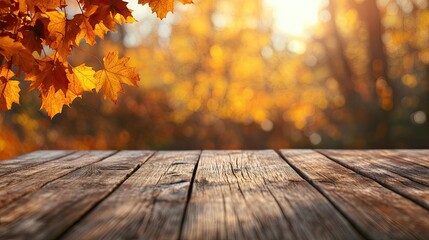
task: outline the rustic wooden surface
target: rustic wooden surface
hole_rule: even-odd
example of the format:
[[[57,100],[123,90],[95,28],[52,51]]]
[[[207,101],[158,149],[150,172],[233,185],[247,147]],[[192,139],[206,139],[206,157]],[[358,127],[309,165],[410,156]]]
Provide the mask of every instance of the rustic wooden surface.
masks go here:
[[[207,151],[38,151],[0,162],[0,239],[429,239],[429,150],[303,150]]]

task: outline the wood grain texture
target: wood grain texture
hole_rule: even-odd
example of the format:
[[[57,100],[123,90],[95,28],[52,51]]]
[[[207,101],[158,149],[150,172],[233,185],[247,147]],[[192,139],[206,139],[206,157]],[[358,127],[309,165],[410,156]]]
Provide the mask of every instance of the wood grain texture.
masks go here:
[[[185,217],[181,238],[186,239],[357,239],[362,238],[352,227],[319,192],[303,179],[278,155],[272,150],[265,151],[204,151],[201,156],[196,174],[192,193]]]
[[[330,150],[282,150],[283,158],[271,150],[257,151],[237,151],[164,151],[155,153],[148,151],[39,151],[17,157],[0,163],[0,239],[332,239],[426,239],[429,234],[428,188],[429,184],[429,150],[350,150],[346,151]]]
[[[408,154],[414,152],[410,150],[406,151],[402,151],[386,150],[388,151],[372,150],[363,151],[361,150],[321,150],[320,152],[325,155],[344,166],[360,174],[375,180],[384,186],[406,197],[429,210],[429,169],[422,165],[420,159],[415,159],[413,163],[404,159]],[[412,160],[412,157],[407,158]]]
[[[410,150],[404,149],[400,149],[398,150],[374,150],[371,152],[377,152],[382,154],[386,156],[393,155],[395,155],[395,158],[400,158],[401,160],[409,162],[411,164],[416,164],[424,166],[428,168],[429,168],[429,149],[414,149]]]
[[[427,239],[429,232],[429,214],[428,210],[397,194],[382,186],[376,182],[353,171],[327,158],[321,154],[311,150],[282,150],[281,152],[289,163],[311,182],[328,198],[335,204],[338,208],[367,238],[378,239]]]
[[[73,153],[73,151],[63,151],[59,150],[55,151],[45,151],[41,150],[18,156],[15,158],[8,160],[0,161],[0,177],[13,172],[41,164],[45,162],[57,159]]]
[[[336,151],[332,151],[347,157],[355,153],[357,158],[365,159],[364,161],[371,163],[373,167],[379,168],[381,167],[386,170],[399,176],[401,176],[417,183],[424,185],[429,186],[429,179],[425,176],[429,176],[429,164],[427,167],[426,161],[429,160],[429,152],[410,150],[340,150]],[[328,150],[322,150],[319,152],[323,153],[333,152]]]
[[[185,152],[178,151],[174,152],[158,152],[146,162],[114,192],[105,200],[101,203],[82,220],[63,235],[63,239],[177,239],[179,235],[182,218],[186,205],[187,196],[194,169],[196,166],[199,156],[199,151],[187,151]]]
[[[14,172],[0,178],[0,209],[23,196],[39,189],[46,184],[50,182],[82,167],[101,160],[106,157],[113,154],[115,151],[80,151],[55,160],[42,163],[38,165],[29,167],[16,172]]]
[[[101,161],[90,164],[68,174],[44,186],[39,190],[28,195],[8,205],[0,210],[0,239],[53,239],[57,237],[71,225],[78,220],[90,209],[110,193],[149,157],[153,153],[146,151],[122,151]],[[71,165],[67,162],[63,162],[64,166]],[[101,157],[107,155],[98,153]],[[80,159],[76,159],[73,161],[80,161]]]

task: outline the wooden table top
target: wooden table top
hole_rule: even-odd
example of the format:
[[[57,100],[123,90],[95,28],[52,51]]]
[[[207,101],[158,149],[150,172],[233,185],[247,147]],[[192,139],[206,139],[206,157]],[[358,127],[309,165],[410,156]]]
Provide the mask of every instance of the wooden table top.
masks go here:
[[[235,151],[38,151],[0,162],[0,239],[429,239],[429,150],[282,150],[278,152],[271,150]]]

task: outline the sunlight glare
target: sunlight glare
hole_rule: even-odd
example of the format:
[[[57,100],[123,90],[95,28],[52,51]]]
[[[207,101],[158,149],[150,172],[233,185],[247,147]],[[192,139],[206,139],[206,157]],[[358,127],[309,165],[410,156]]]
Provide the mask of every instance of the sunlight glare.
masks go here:
[[[277,31],[287,34],[295,36],[303,36],[307,35],[306,30],[310,27],[315,25],[318,21],[319,11],[324,1],[322,0],[265,0],[268,7],[272,7],[275,20],[275,27]]]

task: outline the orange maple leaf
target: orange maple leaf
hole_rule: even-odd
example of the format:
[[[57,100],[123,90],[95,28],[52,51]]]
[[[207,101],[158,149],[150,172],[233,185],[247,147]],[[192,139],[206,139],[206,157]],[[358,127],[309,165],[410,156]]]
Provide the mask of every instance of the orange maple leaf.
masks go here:
[[[19,69],[24,71],[25,72],[30,72],[37,68],[37,63],[35,59],[32,55],[28,49],[17,51],[19,52],[14,55],[13,54],[12,60],[13,64],[19,67]]]
[[[64,12],[52,11],[45,13],[49,20],[47,27],[49,32],[48,41],[48,45],[53,49],[57,50],[57,56],[62,62],[66,61],[67,57],[71,51],[71,46],[73,45],[80,30],[79,23],[75,19],[69,20],[66,17]]]
[[[50,87],[46,93],[45,94],[41,94],[42,102],[41,109],[42,109],[46,110],[51,119],[57,114],[62,112],[63,106],[65,105],[69,106],[73,101],[74,99],[78,97],[78,96],[69,91],[66,95],[63,91],[56,91],[54,87]]]
[[[118,52],[111,52],[106,55],[103,59],[104,65],[104,69],[96,72],[95,77],[97,81],[96,84],[96,92],[103,90],[104,98],[110,98],[113,102],[117,102],[118,94],[123,91],[121,84],[125,84],[133,86],[137,86],[137,81],[139,81],[139,76],[135,71],[135,67],[130,67],[125,65],[129,59],[128,57],[118,58]]]
[[[39,70],[27,75],[26,79],[33,82],[31,84],[31,89],[38,88],[42,94],[48,92],[51,87],[54,87],[55,91],[62,90],[63,93],[66,93],[68,88],[69,82],[70,82],[67,76],[68,66],[66,66],[58,60],[56,61],[52,60],[49,56],[45,59],[39,61]]]
[[[103,37],[103,33],[107,32],[106,29],[108,29],[112,31],[116,31],[115,24],[129,23],[136,22],[131,13],[131,10],[126,7],[128,3],[121,0],[100,0],[96,1],[92,0],[87,0],[90,4],[84,5],[85,12],[88,17],[89,15],[89,20],[97,36]]]
[[[19,104],[19,91],[20,93],[19,81],[11,80],[10,80],[14,75],[14,73],[7,67],[6,66],[2,66],[0,72],[0,109],[5,110],[10,110],[12,106],[13,102]]]
[[[21,12],[26,12],[27,10],[31,12],[34,12],[36,7],[43,11],[49,10],[53,10],[59,7],[64,6],[65,1],[61,0],[19,0],[19,8]]]
[[[76,41],[75,39],[76,44],[79,44],[80,40],[84,39],[88,44],[93,45],[96,43],[96,32],[94,32],[94,28],[93,27],[90,23],[89,21],[89,17],[85,14],[78,14],[73,18],[78,22],[80,30],[81,31],[77,34]],[[104,32],[103,35],[104,37]]]
[[[138,3],[143,5],[148,4],[152,11],[156,13],[159,18],[162,19],[166,17],[169,12],[173,12],[174,8],[174,0],[139,0]],[[183,4],[190,4],[194,2],[191,0],[178,0]]]
[[[8,64],[0,68],[0,109],[11,109],[13,103],[19,103],[19,81],[11,80],[12,76],[24,74],[25,79],[31,81],[30,90],[37,89],[40,93],[43,103],[41,108],[45,109],[51,118],[62,111],[63,105],[68,105],[77,97],[81,96],[84,91],[102,90],[104,98],[110,98],[113,102],[117,101],[119,93],[124,91],[122,84],[136,86],[140,76],[135,73],[135,68],[127,66],[128,58],[119,58],[117,52],[111,52],[103,59],[104,69],[95,72],[92,68],[82,64],[73,68],[69,65],[67,58],[71,55],[72,48],[79,44],[82,39],[92,46],[96,43],[96,36],[103,38],[108,31],[116,31],[117,24],[136,22],[126,0],[75,0],[73,4],[80,8],[81,12],[71,17],[66,14],[67,7],[73,3],[63,0],[0,0],[0,62]],[[139,0],[139,4],[147,4],[161,19],[174,10],[174,0]],[[177,0],[184,4],[192,3],[192,0]],[[51,54],[45,48],[56,51]]]
[[[25,48],[29,50],[29,52],[33,52],[35,51],[39,53],[41,52],[43,47],[42,44],[41,33],[43,29],[43,25],[42,25],[41,21],[36,21],[36,25],[34,27],[32,26],[24,27],[20,29],[20,36],[22,40],[21,41]]]
[[[128,2],[125,2],[121,0],[108,0],[110,1],[106,1],[112,16],[115,23],[120,24],[125,23],[123,22],[130,23],[135,22],[135,20],[132,15],[132,11],[127,7]],[[102,2],[104,1],[99,1]]]
[[[2,36],[4,37],[0,37],[0,54],[4,56],[7,60],[12,60],[13,64],[14,64],[24,71],[29,72],[34,69],[35,65],[36,67],[36,62],[34,58],[29,51],[25,48],[21,42],[14,41],[11,37],[7,36]]]
[[[19,51],[24,50],[25,50],[25,48],[22,44],[22,43],[16,41],[9,36],[1,36],[0,39],[0,54],[4,56],[7,60],[10,60],[12,56],[18,53]]]

